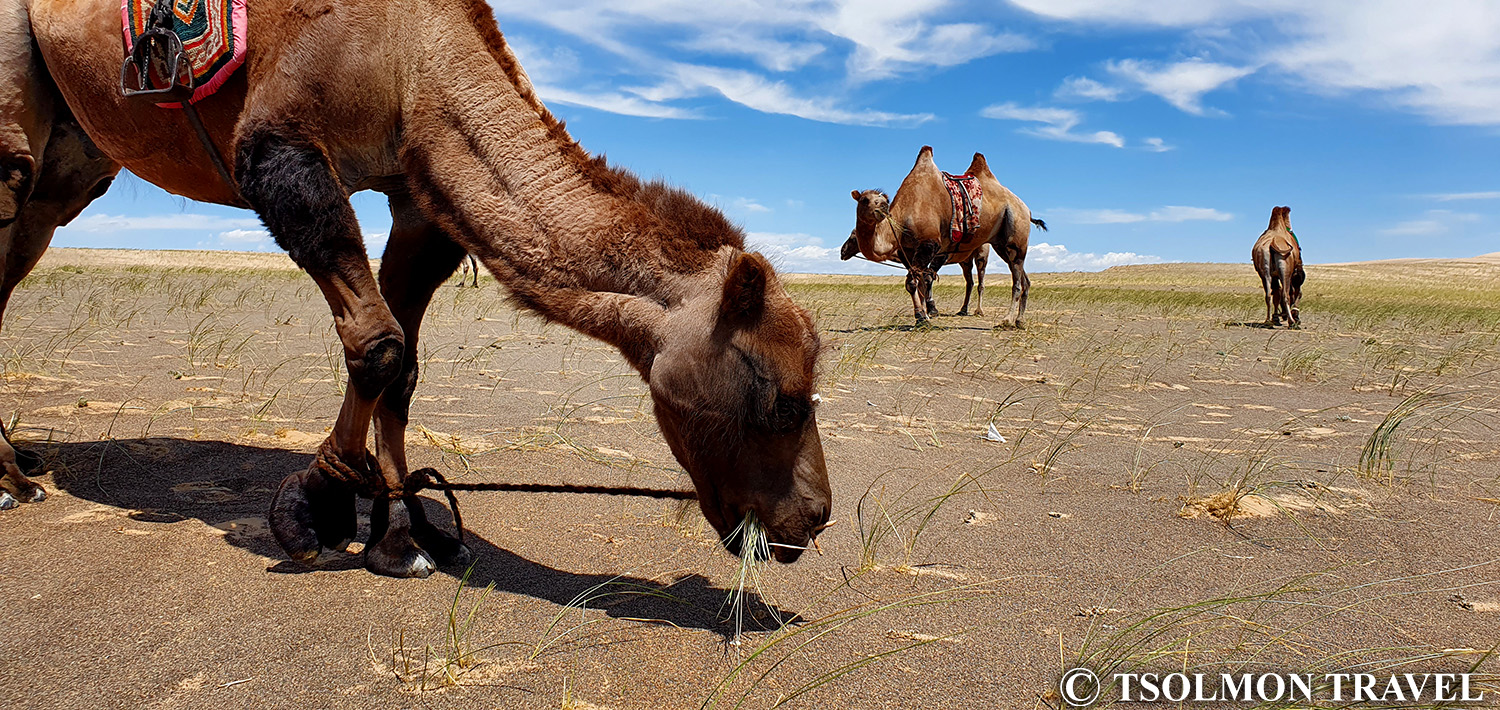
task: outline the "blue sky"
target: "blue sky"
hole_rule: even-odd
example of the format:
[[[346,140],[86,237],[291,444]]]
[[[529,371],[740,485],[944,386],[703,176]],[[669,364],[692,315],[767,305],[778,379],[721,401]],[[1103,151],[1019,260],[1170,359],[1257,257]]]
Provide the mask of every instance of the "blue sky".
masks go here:
[[[1500,2],[1489,0],[1359,0],[1015,0],[980,3],[928,0],[493,0],[502,29],[546,102],[586,148],[649,177],[663,177],[719,205],[783,268],[797,271],[890,273],[867,264],[837,261],[837,249],[854,225],[850,189],[896,188],[923,144],[934,145],[940,167],[960,172],[974,151],[984,152],[994,173],[1053,228],[1032,234],[1031,270],[1100,269],[1114,264],[1162,261],[1245,261],[1273,206],[1287,204],[1310,263],[1405,257],[1458,257],[1500,251]],[[56,246],[275,250],[252,213],[184,201],[128,176],[55,237]],[[378,254],[390,221],[381,196],[365,192],[354,199],[372,253]]]

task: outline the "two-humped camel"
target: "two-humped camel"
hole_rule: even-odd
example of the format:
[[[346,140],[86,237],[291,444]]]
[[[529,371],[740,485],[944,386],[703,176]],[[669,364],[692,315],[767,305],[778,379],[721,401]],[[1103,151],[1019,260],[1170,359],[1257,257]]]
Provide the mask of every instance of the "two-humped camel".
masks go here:
[[[1285,320],[1289,327],[1300,327],[1299,303],[1305,276],[1299,242],[1290,227],[1289,218],[1290,208],[1285,206],[1273,207],[1268,228],[1259,236],[1252,249],[1252,261],[1262,283],[1266,306],[1265,325],[1273,326]]]
[[[978,229],[968,230],[957,244],[949,238],[951,221],[957,217],[942,174],[934,162],[932,147],[923,145],[912,169],[900,185],[894,198],[888,200],[880,190],[852,191],[857,204],[855,229],[841,251],[845,260],[857,252],[873,262],[897,261],[908,268],[906,287],[912,298],[915,318],[921,324],[937,313],[930,293],[938,268],[947,263],[964,263],[988,243],[1009,267],[1013,278],[1011,307],[1006,322],[1016,326],[1025,312],[1031,282],[1023,268],[1032,224],[1046,228],[1042,221],[1032,219],[1027,205],[997,181],[982,154],[976,152],[965,174],[979,178],[983,193]]]
[[[585,152],[540,102],[483,0],[254,0],[248,4],[249,59],[221,90],[197,104],[215,149],[231,157],[234,185],[221,179],[181,112],[121,97],[121,5],[119,0],[6,0],[0,21],[0,252],[4,261],[0,302],[36,263],[56,227],[76,216],[124,168],[172,193],[201,201],[252,206],[283,249],[316,281],[331,308],[351,382],[338,418],[313,467],[285,478],[269,512],[273,533],[292,558],[307,561],[355,536],[355,491],[376,497],[365,564],[382,575],[426,576],[438,562],[460,562],[469,555],[458,540],[430,524],[407,484],[405,431],[417,374],[418,330],[430,298],[468,252],[476,256],[522,306],[615,346],[648,383],[660,431],[695,485],[702,512],[732,552],[742,545],[734,530],[751,514],[764,526],[778,560],[792,562],[828,520],[831,498],[814,408],[819,338],[811,316],[789,298],[766,258],[744,250],[743,234],[718,211],[680,190],[640,179]],[[378,278],[372,273],[348,195],[367,188],[387,194],[394,222]],[[42,499],[42,489],[26,479],[10,444],[0,443],[5,485],[28,502]],[[357,487],[324,472],[333,470],[360,482]],[[366,458],[373,420],[375,452]]]

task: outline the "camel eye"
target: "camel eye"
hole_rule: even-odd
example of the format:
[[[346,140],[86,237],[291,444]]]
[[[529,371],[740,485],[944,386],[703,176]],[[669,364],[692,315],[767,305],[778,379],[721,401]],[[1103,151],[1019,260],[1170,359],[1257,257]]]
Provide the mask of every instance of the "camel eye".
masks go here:
[[[796,398],[783,395],[778,395],[773,406],[770,426],[776,433],[789,433],[801,427],[806,421],[810,413],[812,406],[811,402]]]

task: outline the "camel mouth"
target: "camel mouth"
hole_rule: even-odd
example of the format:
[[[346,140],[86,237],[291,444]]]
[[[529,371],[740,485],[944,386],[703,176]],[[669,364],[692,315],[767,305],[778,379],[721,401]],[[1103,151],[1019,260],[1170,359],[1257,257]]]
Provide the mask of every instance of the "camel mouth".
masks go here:
[[[799,560],[807,550],[815,550],[820,556],[823,552],[817,542],[818,535],[837,524],[837,520],[830,520],[826,507],[818,516],[816,524],[806,531],[799,531],[786,536],[761,524],[753,511],[746,513],[728,533],[721,536],[721,543],[725,550],[736,557],[749,558],[756,563],[772,559],[783,564],[792,564]],[[788,539],[801,540],[799,544],[792,544]]]

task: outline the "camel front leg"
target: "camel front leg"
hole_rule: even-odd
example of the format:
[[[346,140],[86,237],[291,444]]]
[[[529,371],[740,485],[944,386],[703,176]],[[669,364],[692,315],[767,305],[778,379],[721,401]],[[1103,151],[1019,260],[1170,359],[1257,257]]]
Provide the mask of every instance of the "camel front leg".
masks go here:
[[[912,267],[908,267],[908,272],[905,283],[906,288],[912,301],[915,319],[918,325],[928,322],[930,319],[924,304],[924,296],[922,288],[924,277],[919,269]]]
[[[345,355],[348,378],[345,397],[331,435],[309,470],[286,476],[273,500],[268,522],[279,543],[293,559],[305,562],[315,559],[324,547],[342,549],[356,534],[355,495],[375,496],[376,518],[393,513],[404,519],[400,495],[404,482],[399,471],[381,469],[368,458],[366,444],[377,399],[401,371],[405,335],[381,295],[369,264],[356,217],[325,153],[313,141],[287,128],[251,125],[241,131],[236,166],[241,192],[292,259],[313,277],[328,302]],[[392,526],[366,544],[365,564],[371,571],[389,576],[426,577],[436,568],[430,557],[415,544],[406,528]]]
[[[423,317],[433,295],[465,260],[466,252],[437,226],[428,221],[405,193],[395,193],[390,196],[393,226],[380,269],[380,289],[405,335],[405,347],[400,372],[379,397],[374,416],[376,456],[383,471],[395,471],[404,479],[409,471],[405,448],[405,433],[409,420],[409,406],[419,378],[418,337]],[[403,498],[405,520],[378,508],[372,522],[372,531],[383,521],[407,526],[418,545],[442,565],[462,567],[468,564],[470,553],[458,538],[440,530],[427,520],[420,498],[413,494]],[[474,271],[477,284],[477,265]]]

